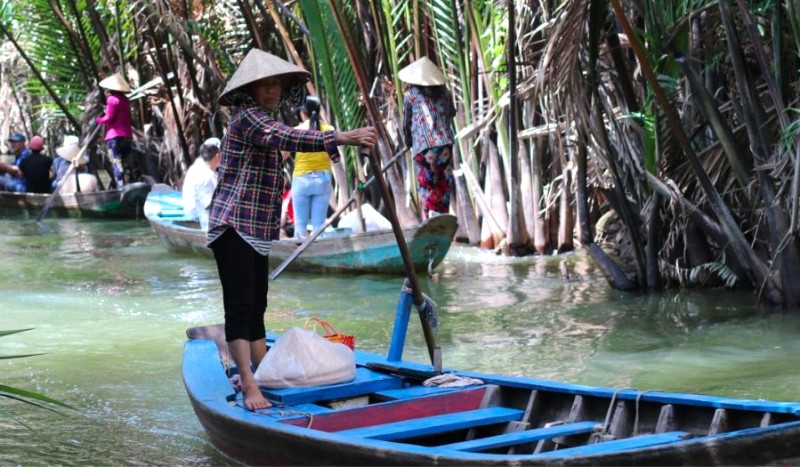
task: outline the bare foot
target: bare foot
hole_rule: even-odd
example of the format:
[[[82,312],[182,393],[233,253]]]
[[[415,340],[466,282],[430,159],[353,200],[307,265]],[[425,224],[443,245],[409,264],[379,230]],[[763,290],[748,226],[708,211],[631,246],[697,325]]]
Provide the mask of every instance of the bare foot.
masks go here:
[[[273,406],[262,394],[257,384],[251,384],[243,389],[244,404],[247,409],[252,410],[264,409]]]

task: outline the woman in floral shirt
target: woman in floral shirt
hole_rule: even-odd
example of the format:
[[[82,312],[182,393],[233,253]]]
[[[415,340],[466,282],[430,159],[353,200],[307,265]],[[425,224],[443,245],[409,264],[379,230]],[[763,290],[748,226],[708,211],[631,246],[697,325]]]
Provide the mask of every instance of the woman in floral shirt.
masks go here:
[[[261,50],[253,49],[247,55],[229,81],[219,100],[220,104],[233,107],[231,117],[221,145],[222,160],[218,172],[218,184],[212,201],[207,242],[214,253],[223,290],[226,340],[240,374],[245,407],[252,410],[270,407],[254,380],[251,364],[257,368],[266,353],[264,317],[267,304],[268,280],[268,255],[273,241],[278,240],[284,182],[281,151],[325,151],[333,157],[338,157],[337,145],[373,146],[376,138],[375,129],[368,127],[345,132],[298,130],[275,120],[274,116],[285,100],[297,107],[301,105],[305,96],[304,83],[311,77],[307,71]]]
[[[404,107],[403,130],[407,147],[411,147],[417,169],[417,179],[424,218],[449,212],[450,198],[450,188],[453,182],[451,161],[454,138],[452,123],[455,112],[450,94],[445,86],[446,78],[436,65],[425,56],[404,68],[398,73],[398,77],[409,85],[404,94]]]

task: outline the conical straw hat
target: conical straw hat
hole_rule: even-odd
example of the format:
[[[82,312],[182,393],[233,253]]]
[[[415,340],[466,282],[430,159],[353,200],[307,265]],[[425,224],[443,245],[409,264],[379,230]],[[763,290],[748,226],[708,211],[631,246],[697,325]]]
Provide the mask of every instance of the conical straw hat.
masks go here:
[[[219,99],[220,105],[233,105],[234,103],[230,98],[233,93],[252,83],[268,77],[284,77],[295,79],[297,84],[301,84],[310,79],[310,73],[304,69],[288,62],[276,56],[258,49],[251,49],[229,80]]]
[[[446,84],[446,78],[442,72],[431,60],[426,57],[422,57],[399,71],[398,78],[403,81],[410,84],[422,86],[437,86]]]
[[[77,157],[80,152],[79,140],[78,136],[68,135],[64,137],[63,145],[57,148],[56,149],[56,153],[61,157],[66,160],[71,162]],[[78,162],[82,165],[87,161],[82,160]]]
[[[113,91],[125,92],[126,93],[132,91],[130,86],[120,73],[116,73],[100,81],[99,86]]]

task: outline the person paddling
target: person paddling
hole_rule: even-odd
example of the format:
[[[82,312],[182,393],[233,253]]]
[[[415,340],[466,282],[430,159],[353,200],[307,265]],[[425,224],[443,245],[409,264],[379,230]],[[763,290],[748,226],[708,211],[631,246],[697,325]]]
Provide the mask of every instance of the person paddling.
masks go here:
[[[122,190],[125,185],[133,182],[134,174],[133,162],[131,158],[133,132],[132,127],[132,117],[129,98],[125,94],[131,91],[131,87],[121,74],[116,73],[100,81],[99,86],[106,89],[108,93],[104,110],[104,114],[96,119],[96,124],[105,125],[105,139],[112,160],[114,179],[118,189]]]
[[[326,152],[333,157],[338,156],[338,145],[373,147],[377,136],[374,128],[366,127],[348,131],[322,131],[295,129],[276,120],[275,115],[283,103],[288,101],[297,108],[304,103],[305,94],[304,83],[310,79],[310,73],[276,56],[257,49],[252,49],[231,77],[219,99],[221,105],[232,107],[231,117],[221,145],[222,160],[218,172],[218,184],[212,200],[207,241],[214,254],[222,287],[225,316],[225,335],[233,359],[239,371],[245,408],[254,410],[272,406],[261,393],[251,369],[258,366],[266,353],[264,316],[267,305],[268,279],[268,255],[273,241],[279,239],[281,204],[284,182],[281,151]]]

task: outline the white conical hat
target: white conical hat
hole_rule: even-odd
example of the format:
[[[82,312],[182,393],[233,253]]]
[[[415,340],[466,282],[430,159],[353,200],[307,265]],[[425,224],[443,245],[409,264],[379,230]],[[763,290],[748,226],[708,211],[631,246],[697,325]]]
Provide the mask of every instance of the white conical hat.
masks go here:
[[[68,135],[64,137],[64,140],[61,147],[56,148],[56,153],[65,160],[72,162],[77,157],[80,152],[79,138],[76,136]],[[82,165],[87,162],[82,158],[78,162]]]
[[[116,73],[100,81],[99,86],[110,90],[122,92],[126,93],[132,91],[130,86],[120,73]]]
[[[250,50],[229,80],[219,99],[220,105],[232,105],[233,103],[230,99],[232,93],[239,90],[247,85],[268,77],[283,76],[296,79],[298,84],[308,81],[311,75],[308,71],[276,56],[255,48]]]
[[[442,72],[431,60],[426,57],[422,57],[399,71],[398,78],[407,83],[422,86],[433,86],[444,85],[447,81],[445,76]]]

